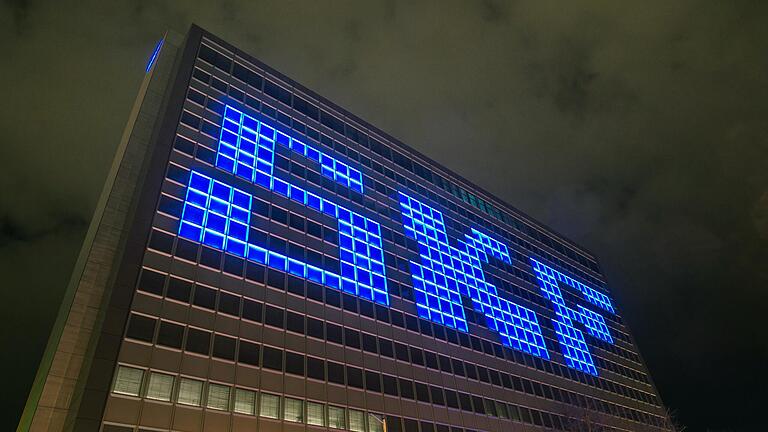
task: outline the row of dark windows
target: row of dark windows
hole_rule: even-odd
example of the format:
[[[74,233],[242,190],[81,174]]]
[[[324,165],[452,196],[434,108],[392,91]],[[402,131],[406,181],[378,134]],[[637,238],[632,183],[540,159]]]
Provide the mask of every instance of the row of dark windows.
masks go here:
[[[525,380],[502,372],[465,362],[444,356],[384,338],[378,337],[282,309],[255,301],[165,275],[145,268],[140,279],[138,289],[162,296],[166,278],[168,282],[165,297],[236,317],[258,322],[297,333],[396,359],[487,383],[524,391],[524,387],[513,385],[515,378]],[[345,310],[390,323],[398,327],[430,336],[470,349],[526,365],[592,385],[598,385],[605,390],[648,403],[656,403],[655,396],[606,380],[577,372],[504,347],[477,337],[435,325],[430,322],[333,290],[313,284],[315,288],[310,291],[322,302],[323,294],[339,307],[343,306]],[[289,275],[289,288],[293,283],[302,286],[304,281]]]
[[[184,338],[185,326],[161,320],[143,315],[131,314],[126,337],[142,341],[198,354],[286,373],[379,393],[491,416],[520,421],[522,417],[520,407],[461,392],[335,362],[284,350],[191,327],[186,327],[186,338]],[[571,404],[584,409],[596,410],[631,420],[650,424],[660,419],[642,412],[530,381],[524,378],[511,379],[507,375],[508,388],[553,400]],[[267,305],[264,314],[264,321],[282,314],[281,310]],[[544,420],[543,426],[562,429],[563,422]],[[407,357],[408,347],[395,343],[395,350]],[[326,329],[327,334],[336,334],[341,340],[342,328],[336,325],[336,330]],[[462,364],[458,360],[445,358],[446,364]],[[344,338],[349,336],[348,329],[344,329]],[[545,418],[550,413],[542,413]]]
[[[228,74],[275,99],[347,138],[370,150],[374,153],[442,189],[456,198],[509,225],[529,236],[597,273],[599,269],[594,261],[577,252],[572,248],[535,229],[504,212],[445,178],[433,172],[429,169],[374,139],[370,139],[362,132],[297,95],[241,65],[201,44],[200,58]],[[226,83],[202,71],[196,70],[196,78],[205,83],[209,83],[223,93],[241,101],[248,102],[241,90],[231,87],[228,93]],[[531,250],[547,259],[553,258],[560,264],[559,259],[533,245],[528,244]],[[561,264],[570,271],[588,279],[592,282],[592,277],[565,262]],[[277,116],[274,109],[270,107],[270,116],[292,127],[291,119],[283,114],[287,118],[282,119]],[[347,155],[347,147],[340,143],[335,148],[342,153]],[[301,123],[297,129],[302,133],[306,133],[305,124]],[[503,230],[495,229],[500,234],[508,236]],[[319,137],[312,137],[322,142],[326,141]],[[307,134],[311,136],[320,134]]]

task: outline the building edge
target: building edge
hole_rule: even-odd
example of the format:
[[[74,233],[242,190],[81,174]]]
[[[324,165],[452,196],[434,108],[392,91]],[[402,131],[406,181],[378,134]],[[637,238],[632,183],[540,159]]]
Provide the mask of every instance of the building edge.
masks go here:
[[[104,370],[99,358],[116,357],[133,292],[122,293],[123,314],[107,316],[107,310],[116,307],[115,283],[131,271],[125,267],[125,254],[130,249],[129,236],[140,216],[142,188],[147,182],[150,165],[162,146],[169,152],[172,145],[159,146],[162,133],[170,124],[174,129],[181,109],[170,109],[172,100],[186,84],[178,72],[184,57],[193,59],[195,53],[182,52],[183,48],[196,45],[187,43],[190,38],[199,37],[199,32],[190,31],[185,38],[169,30],[164,35],[143,79],[109,171],[54,323],[17,427],[16,432],[42,431],[98,430],[101,412],[95,422],[89,421],[92,416],[82,412],[82,401],[87,400],[93,414],[93,403],[104,406],[114,364]],[[101,402],[88,397],[95,392],[104,393]],[[118,341],[108,341],[116,334]],[[134,276],[139,270],[133,269]]]

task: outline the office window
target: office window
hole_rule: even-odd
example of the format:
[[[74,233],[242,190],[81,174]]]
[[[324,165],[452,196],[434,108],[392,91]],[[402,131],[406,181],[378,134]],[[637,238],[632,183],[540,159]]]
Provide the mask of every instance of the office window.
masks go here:
[[[290,352],[285,352],[285,372],[302,376],[304,376],[304,357],[303,355]]]
[[[151,343],[153,339],[157,319],[152,318],[141,315],[131,314],[128,327],[126,334],[126,337]]]
[[[251,415],[255,415],[255,409],[256,393],[253,391],[244,389],[236,388],[234,396],[234,412],[244,414]]]
[[[228,386],[210,383],[208,387],[207,406],[209,408],[219,410],[229,410],[229,403],[230,387]]]
[[[263,417],[277,419],[280,417],[280,397],[275,395],[261,393],[260,398],[260,406],[259,415]]]
[[[117,372],[113,389],[113,392],[133,396],[139,396],[143,378],[144,370],[125,366],[118,366]]]
[[[203,383],[202,381],[181,377],[179,381],[177,399],[176,398],[177,403],[187,405],[196,406],[200,406],[202,402],[202,391]]]
[[[380,416],[375,414],[369,413],[367,417],[368,417],[367,421],[368,427],[368,432],[384,432],[383,426],[384,420]]]
[[[307,357],[307,377],[325,381],[325,364],[324,360],[312,357]]]
[[[211,333],[205,331],[192,328],[189,328],[187,336],[186,347],[186,351],[194,352],[199,354],[208,355],[210,343]]]
[[[348,411],[349,417],[349,430],[353,432],[365,432],[365,416],[364,412],[356,410],[351,409]]]
[[[170,375],[155,372],[151,372],[150,375],[145,398],[164,401],[170,401],[173,388],[174,377]]]
[[[321,426],[325,426],[325,409],[324,405],[320,403],[313,402],[307,401],[307,424],[312,425]]]
[[[332,406],[328,406],[328,427],[336,429],[346,429],[345,412],[344,408]]]
[[[182,345],[184,330],[183,326],[164,321],[161,321],[156,343],[159,345],[180,349]]]
[[[274,348],[263,346],[263,366],[266,368],[275,370],[282,371],[282,351]]]
[[[214,340],[213,350],[212,354],[214,358],[215,357],[234,361],[235,355],[236,339],[218,334],[216,334]]]
[[[284,417],[283,417],[285,421],[298,422],[300,423],[304,421],[303,410],[303,401],[301,400],[290,398],[285,398],[284,407]]]
[[[328,376],[328,381],[332,383],[343,385],[345,384],[344,375],[344,365],[330,361],[327,362]]]

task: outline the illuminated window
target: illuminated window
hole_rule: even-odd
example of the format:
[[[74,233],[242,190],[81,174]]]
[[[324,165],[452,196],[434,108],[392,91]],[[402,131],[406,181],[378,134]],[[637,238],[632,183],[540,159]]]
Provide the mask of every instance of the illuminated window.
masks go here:
[[[311,402],[307,401],[307,424],[321,426],[325,426],[325,407],[322,403]]]
[[[365,432],[365,413],[361,411],[351,409],[348,411],[349,417],[349,430],[353,432]]]
[[[418,241],[421,263],[410,262],[414,291],[414,297],[420,317],[466,332],[468,328],[460,296],[470,297],[475,310],[484,314],[488,327],[499,334],[503,345],[544,358],[549,358],[535,312],[500,297],[495,286],[486,281],[481,265],[488,260],[488,253],[510,263],[509,253],[505,245],[476,230],[458,242],[458,247],[449,245],[442,213],[400,192],[400,205],[405,235]]]
[[[328,406],[328,427],[336,429],[346,429],[345,409],[340,407]]]
[[[179,381],[177,399],[176,398],[177,403],[187,405],[196,406],[200,406],[202,402],[202,392],[203,382],[201,381],[181,377]]]
[[[166,374],[151,372],[146,392],[146,398],[151,399],[165,401],[170,401],[173,388],[174,377]]]
[[[575,309],[567,306],[559,287],[560,283],[581,293],[586,300],[608,312],[615,313],[610,300],[607,296],[530,257],[531,264],[540,287],[543,296],[551,301],[556,316],[552,320],[567,366],[594,375],[598,373],[583,334],[579,329],[575,328],[574,321],[584,325],[590,335],[606,342],[613,344],[613,340],[602,316],[578,304]]]
[[[285,398],[284,405],[284,415],[283,419],[287,421],[296,422],[304,422],[303,409],[303,401],[298,399],[289,398]]]
[[[208,387],[207,404],[205,405],[209,408],[219,410],[228,410],[229,408],[230,387],[228,386],[210,383]]]
[[[280,417],[280,397],[278,396],[264,393],[260,393],[260,404],[259,415],[263,417],[277,419]]]
[[[235,391],[233,412],[250,415],[255,415],[255,409],[256,393],[253,391],[244,389],[236,388]]]
[[[336,218],[338,222],[339,244],[339,271],[325,270],[275,251],[265,249],[263,244],[248,244],[248,231],[252,196],[195,171],[191,172],[179,233],[183,237],[238,255],[279,270],[385,305],[389,305],[380,225],[376,222],[294,185],[273,176],[274,142],[288,141],[288,146],[304,149],[309,159],[316,159],[322,163],[338,165],[336,161],[256,120],[227,106],[220,142],[217,166],[311,208]],[[233,116],[239,122],[237,128],[231,125]],[[344,172],[355,171],[347,167]],[[237,134],[231,137],[228,133]]]
[[[118,366],[113,389],[113,392],[116,393],[134,396],[139,396],[144,373],[145,372],[141,369],[124,366]]]

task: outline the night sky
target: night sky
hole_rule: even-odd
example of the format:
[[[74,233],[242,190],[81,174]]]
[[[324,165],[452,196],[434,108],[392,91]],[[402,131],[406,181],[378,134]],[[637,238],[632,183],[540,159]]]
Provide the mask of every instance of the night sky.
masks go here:
[[[0,162],[0,299],[2,382],[2,431],[15,428],[57,310],[152,49],[167,28],[183,33],[193,21],[367,120],[596,253],[664,400],[692,431],[764,431],[768,355],[768,2],[647,2],[491,2],[291,2],[219,1],[216,7],[189,7],[187,2],[44,2],[17,0],[0,5],[0,95]]]

